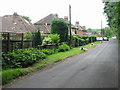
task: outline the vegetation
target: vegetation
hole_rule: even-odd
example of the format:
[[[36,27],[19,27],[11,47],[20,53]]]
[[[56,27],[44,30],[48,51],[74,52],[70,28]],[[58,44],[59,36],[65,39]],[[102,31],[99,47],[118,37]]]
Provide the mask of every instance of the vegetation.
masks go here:
[[[105,15],[106,13],[108,24],[112,30],[113,30],[117,37],[119,42],[120,42],[120,2],[105,2],[104,11]]]
[[[58,51],[61,52],[69,51],[70,49],[70,47],[66,44],[64,43],[58,47]]]
[[[85,35],[81,36],[73,36],[72,39],[73,47],[82,46],[96,41],[96,36],[92,35],[93,36],[88,36]]]
[[[58,34],[50,34],[50,38],[51,38],[53,46],[54,45],[58,45],[60,41],[60,38]]]
[[[37,61],[42,60],[47,57],[46,56],[46,55],[39,50],[34,48],[29,48],[31,49],[18,49],[11,51],[13,52],[3,53],[2,56],[2,64],[3,68],[22,68],[30,66],[37,62]]]
[[[47,56],[44,60],[40,61],[37,62],[39,63],[36,63],[33,65],[26,68],[22,68],[12,69],[3,70],[0,74],[1,76],[2,74],[2,83],[3,85],[8,83],[12,81],[16,78],[20,76],[22,76],[34,71],[36,71],[42,69],[44,67],[54,63],[55,62],[57,62],[63,60],[68,57],[78,54],[79,54],[81,53],[86,51],[82,50],[78,49],[80,48],[74,48],[68,51],[56,53],[55,51],[57,51],[57,49],[52,49],[52,52],[55,54],[50,55],[51,53],[50,49],[46,49],[46,51],[45,50],[45,49],[42,50],[44,53],[47,52],[46,55],[47,53]],[[88,44],[90,45],[83,46],[81,47],[87,48],[91,48],[95,46],[96,45],[94,45]],[[34,50],[38,50],[36,49],[28,49],[34,51]],[[66,46],[67,48],[69,47],[65,44],[62,45]],[[19,52],[21,53],[19,50],[15,52]]]
[[[31,20],[29,16],[22,16],[22,18],[23,18],[29,22],[31,22]]]
[[[52,44],[52,41],[50,37],[45,37],[43,40],[42,44],[43,46],[47,45]]]
[[[66,42],[68,39],[68,27],[67,23],[63,20],[59,19],[55,19],[52,21],[51,28],[51,34],[59,34],[60,36],[60,41],[62,42]]]
[[[22,76],[28,73],[25,71],[27,70],[18,68],[16,69],[10,69],[2,71],[2,83],[3,85],[8,83],[11,82],[11,81],[19,76]],[[0,73],[0,75],[1,75],[1,74]]]
[[[109,37],[109,38],[113,36],[114,36],[114,34],[110,27],[105,27],[104,30],[104,35],[105,37]]]
[[[40,30],[39,30],[35,32],[34,35],[34,44],[36,48],[37,46],[42,44],[41,35]]]
[[[59,51],[56,50],[58,49],[43,49],[41,50],[44,54],[49,55],[53,54]]]

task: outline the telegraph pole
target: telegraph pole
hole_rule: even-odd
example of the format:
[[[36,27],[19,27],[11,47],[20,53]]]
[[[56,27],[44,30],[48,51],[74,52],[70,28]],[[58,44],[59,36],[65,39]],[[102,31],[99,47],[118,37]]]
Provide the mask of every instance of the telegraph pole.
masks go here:
[[[102,19],[101,22],[101,36],[103,40],[103,35],[102,24]]]
[[[71,27],[71,5],[69,5],[69,22],[70,26],[69,24],[70,34],[70,42],[72,38]]]

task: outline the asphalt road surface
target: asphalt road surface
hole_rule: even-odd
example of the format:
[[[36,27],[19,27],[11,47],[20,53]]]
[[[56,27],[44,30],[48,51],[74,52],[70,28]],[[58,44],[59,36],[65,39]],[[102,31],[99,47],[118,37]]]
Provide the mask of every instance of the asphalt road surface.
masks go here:
[[[66,60],[46,70],[36,73],[31,76],[21,80],[19,80],[13,84],[7,87],[12,88],[117,88],[118,86],[118,49],[117,40],[113,39],[110,40],[98,45],[97,47],[93,48],[82,54],[69,58]]]

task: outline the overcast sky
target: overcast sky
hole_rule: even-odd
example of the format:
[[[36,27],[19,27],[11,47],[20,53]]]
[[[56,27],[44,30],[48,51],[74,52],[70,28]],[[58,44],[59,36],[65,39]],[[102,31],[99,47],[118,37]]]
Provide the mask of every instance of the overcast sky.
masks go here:
[[[8,15],[12,15],[15,11],[16,12],[20,15],[23,15],[28,16],[32,19],[32,23],[34,23],[48,15],[52,13],[55,14],[57,13],[60,18],[62,18],[69,15],[69,3],[71,6],[72,20],[72,24],[75,24],[76,21],[79,21],[80,25],[83,26],[85,25],[88,28],[101,28],[101,19],[103,22],[103,27],[105,27],[107,23],[105,18],[107,18],[103,15],[103,11],[104,3],[103,5],[102,0],[1,0],[0,11],[0,16]]]

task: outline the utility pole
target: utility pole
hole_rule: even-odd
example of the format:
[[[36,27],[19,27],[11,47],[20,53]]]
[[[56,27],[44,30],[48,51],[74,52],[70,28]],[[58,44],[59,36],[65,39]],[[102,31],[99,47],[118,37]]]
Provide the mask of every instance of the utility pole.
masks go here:
[[[72,38],[71,27],[71,5],[69,5],[69,22],[70,26],[69,24],[70,34],[70,42]]]
[[[102,24],[102,19],[101,22],[101,35],[103,41],[103,35]]]

